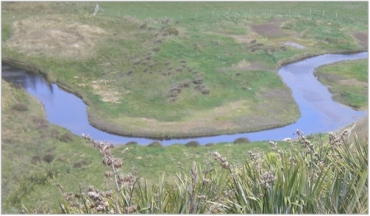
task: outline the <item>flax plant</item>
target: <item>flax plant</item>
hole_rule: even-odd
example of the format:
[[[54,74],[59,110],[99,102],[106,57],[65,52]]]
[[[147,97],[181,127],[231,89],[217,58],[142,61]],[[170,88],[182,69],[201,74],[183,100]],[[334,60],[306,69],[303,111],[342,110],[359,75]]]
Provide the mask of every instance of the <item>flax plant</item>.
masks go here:
[[[64,199],[60,203],[61,213],[136,213],[159,214],[169,213],[174,214],[200,214],[251,213],[258,214],[267,213],[271,214],[294,213],[310,214],[315,213],[325,214],[350,213],[367,213],[368,194],[367,143],[361,143],[356,140],[352,143],[347,139],[348,132],[344,131],[339,135],[331,133],[327,142],[320,140],[308,140],[301,131],[297,130],[298,138],[290,141],[292,146],[288,151],[280,149],[277,143],[270,141],[272,152],[264,153],[248,151],[244,166],[238,166],[231,163],[218,152],[209,152],[209,158],[204,160],[202,165],[197,165],[194,161],[190,169],[180,167],[175,183],[169,183],[165,181],[165,175],[161,176],[157,184],[150,184],[139,176],[137,171],[134,167],[131,173],[123,175],[119,169],[125,165],[111,154],[112,145],[95,141],[88,136],[83,136],[92,142],[102,155],[104,164],[110,169],[104,173],[111,183],[111,189],[107,191],[102,191],[92,186],[81,190],[79,194],[66,193],[61,189]]]
[[[272,214],[291,213],[367,213],[368,192],[367,149],[367,143],[360,143],[356,141],[352,144],[349,144],[346,139],[347,131],[343,131],[341,135],[337,137],[333,134],[330,135],[329,143],[325,144],[321,141],[317,143],[313,144],[305,137],[301,131],[297,130],[298,138],[292,141],[292,147],[290,151],[283,151],[277,149],[276,143],[270,142],[272,149],[276,152],[278,163],[274,163],[267,156],[261,166],[256,166],[257,160],[254,154],[250,152],[251,160],[247,161],[239,174],[229,183],[230,189],[235,189],[235,193],[228,196],[228,200],[225,204],[227,213],[274,213]]]

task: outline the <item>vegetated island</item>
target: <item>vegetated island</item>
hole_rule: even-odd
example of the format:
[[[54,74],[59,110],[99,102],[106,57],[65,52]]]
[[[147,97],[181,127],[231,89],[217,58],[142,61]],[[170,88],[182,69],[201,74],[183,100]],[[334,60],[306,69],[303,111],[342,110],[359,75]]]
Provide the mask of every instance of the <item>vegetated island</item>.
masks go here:
[[[181,138],[256,131],[283,126],[295,122],[300,114],[290,90],[281,80],[276,72],[280,65],[307,57],[327,53],[355,52],[367,50],[367,20],[362,19],[367,11],[358,4],[351,14],[347,13],[347,3],[339,3],[325,14],[317,8],[329,6],[325,3],[272,3],[274,10],[266,10],[272,6],[266,3],[246,2],[225,3],[187,2],[151,3],[129,2],[103,2],[94,14],[95,3],[51,3],[4,3],[2,10],[2,61],[44,74],[46,78],[81,97],[88,106],[89,123],[101,130],[121,135],[156,138]]]

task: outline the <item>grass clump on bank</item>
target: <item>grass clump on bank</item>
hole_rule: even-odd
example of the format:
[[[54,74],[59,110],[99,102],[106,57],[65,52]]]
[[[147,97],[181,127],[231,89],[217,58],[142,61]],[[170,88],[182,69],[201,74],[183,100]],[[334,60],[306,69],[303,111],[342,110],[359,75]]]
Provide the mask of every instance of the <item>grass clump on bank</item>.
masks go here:
[[[358,109],[367,109],[368,105],[368,60],[358,60],[356,61],[342,62],[321,67],[315,70],[315,74],[320,82],[329,87],[329,91],[333,94],[333,99],[339,102]]]

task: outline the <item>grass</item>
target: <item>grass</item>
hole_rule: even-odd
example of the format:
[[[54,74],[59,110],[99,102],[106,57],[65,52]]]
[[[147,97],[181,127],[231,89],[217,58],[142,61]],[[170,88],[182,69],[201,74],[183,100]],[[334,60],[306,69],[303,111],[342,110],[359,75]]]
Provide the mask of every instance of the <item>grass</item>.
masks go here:
[[[227,132],[245,132],[276,127],[294,122],[300,115],[289,90],[281,81],[275,72],[283,62],[328,52],[351,52],[365,49],[351,35],[356,32],[367,31],[367,23],[363,18],[368,12],[363,10],[365,3],[348,4],[312,3],[274,4],[273,13],[269,13],[270,4],[262,3],[207,3],[197,2],[159,3],[147,2],[135,3],[101,2],[98,16],[91,16],[93,3],[61,3],[29,4],[30,9],[20,17],[15,15],[26,8],[27,3],[19,4],[3,3],[3,41],[2,52],[4,56],[35,66],[48,74],[48,79],[55,81],[81,96],[89,107],[90,123],[97,127],[120,134],[153,137],[183,137],[221,134]],[[194,81],[201,72],[204,76],[203,83],[207,88],[203,92],[195,89],[195,83],[175,97],[168,98],[167,93],[173,84],[188,79]],[[227,109],[233,104],[238,104],[242,101],[249,101],[249,109],[239,112],[229,111],[230,115],[221,119],[213,109]],[[233,121],[243,116],[259,119],[263,125],[243,124]],[[279,49],[283,41],[292,41],[304,45],[307,49],[301,50],[290,47]],[[273,100],[265,93],[275,91],[277,87],[283,95],[284,103],[277,99]],[[41,34],[46,47],[33,37],[26,36],[22,30]],[[261,48],[252,52],[249,46],[252,39],[262,44]],[[199,135],[186,128],[197,128],[200,121],[207,123],[201,126],[204,130]],[[270,120],[262,118],[270,113],[280,113],[280,117]],[[237,66],[242,62],[246,62],[250,65],[241,73]],[[274,26],[256,33],[257,27]],[[179,35],[162,36],[169,31],[175,32]],[[231,123],[236,126],[225,131],[223,128]],[[182,65],[192,70],[176,71]],[[327,12],[325,17],[318,15],[321,9]],[[341,15],[334,18],[334,9]],[[271,107],[285,107],[282,109],[267,109]],[[352,17],[342,15],[347,14],[349,9]],[[53,32],[49,26],[59,30]],[[11,29],[12,23],[19,23]],[[312,13],[308,13],[308,8],[312,8]],[[58,40],[48,40],[48,38],[58,38]],[[184,128],[183,132],[179,133],[179,128]],[[75,8],[71,15],[70,7]],[[291,13],[287,13],[287,8],[291,9]],[[208,116],[200,120],[199,116]],[[34,44],[31,48],[27,44]],[[239,72],[241,76],[234,76]]]
[[[331,52],[352,52],[366,49],[351,36],[353,32],[367,32],[367,3],[327,2],[249,3],[203,2],[179,3],[130,2],[126,3],[100,2],[104,14],[90,17],[94,3],[56,2],[17,3],[3,2],[2,7],[2,58],[14,59],[45,72],[49,80],[59,83],[70,90],[81,95],[87,104],[92,123],[121,133],[128,132],[138,135],[138,131],[147,136],[179,135],[180,129],[186,130],[187,135],[221,133],[215,126],[231,123],[237,126],[228,128],[229,132],[268,128],[293,122],[299,115],[289,89],[283,84],[275,72],[282,63],[307,56]],[[114,177],[123,177],[127,184],[119,191],[115,180],[104,179],[104,174],[112,167],[104,167],[101,154],[89,142],[47,122],[41,104],[22,90],[16,89],[2,80],[2,211],[8,213],[24,212],[29,213],[85,213],[98,211],[94,196],[88,197],[89,184],[104,192],[112,191],[112,201],[106,194],[104,200],[108,202],[108,211],[153,213],[367,213],[367,120],[358,124],[362,135],[358,141],[343,142],[336,148],[327,135],[309,139],[323,161],[316,160],[315,156],[303,154],[310,149],[298,147],[299,143],[308,143],[304,138],[293,143],[279,142],[275,152],[266,141],[243,144],[219,143],[205,147],[187,147],[183,145],[173,145],[166,147],[150,147],[138,145],[119,146],[112,150],[114,158],[124,162]],[[191,85],[182,89],[175,102],[167,101],[167,91],[175,84],[188,79],[192,81],[203,73],[203,84],[210,89],[210,95],[203,95]],[[285,22],[282,36],[275,37],[268,33],[257,35],[249,26],[275,23],[278,27]],[[170,19],[171,26],[180,32],[178,36],[161,36],[164,16]],[[284,40],[296,42],[308,47],[302,51],[288,46],[286,51],[277,49]],[[362,62],[359,67],[339,71],[362,71],[358,83],[365,79],[364,69],[366,64]],[[263,44],[261,49],[253,52],[248,46],[253,39]],[[191,71],[175,72],[182,59]],[[11,109],[17,104],[24,104],[28,110]],[[86,208],[86,199],[94,203],[93,208]],[[143,72],[154,61],[157,65]],[[168,75],[169,67],[173,68],[173,75]],[[60,193],[58,184],[63,187],[64,193]],[[366,106],[360,97],[360,107]],[[216,151],[223,156],[210,155]],[[334,11],[338,12],[340,18],[335,18]],[[83,209],[77,209],[76,204],[81,204]],[[122,203],[116,206],[116,197]],[[322,10],[326,11],[325,17],[321,16]],[[162,43],[154,43],[159,37]],[[246,119],[254,123],[248,126]],[[150,128],[162,128],[151,132]],[[153,55],[148,61],[148,52]],[[274,10],[270,15],[268,7]],[[43,40],[41,46],[36,40]],[[277,51],[267,51],[274,47]],[[132,74],[126,73],[133,68]]]
[[[30,213],[34,212],[43,213],[59,213],[64,211],[58,205],[59,201],[70,208],[70,213],[77,213],[73,206],[63,201],[67,193],[77,194],[88,190],[88,186],[92,185],[102,191],[114,191],[110,181],[104,180],[104,173],[110,168],[104,168],[101,162],[102,157],[92,144],[75,135],[72,142],[63,142],[58,139],[62,137],[68,137],[68,131],[47,123],[40,103],[20,89],[15,89],[3,80],[2,85],[2,116],[3,120],[2,139],[2,186],[3,212],[14,213],[21,211]],[[191,182],[187,176],[189,168],[195,161],[200,176],[203,171],[209,172],[203,177],[213,182],[205,188],[198,184],[196,193],[202,198],[206,194],[210,203],[226,199],[236,202],[229,193],[225,198],[222,191],[233,190],[228,183],[228,174],[211,164],[214,160],[210,154],[216,151],[226,157],[229,163],[239,167],[245,166],[245,160],[255,157],[262,159],[264,154],[269,159],[266,166],[276,166],[281,162],[276,162],[276,153],[267,142],[255,142],[246,144],[223,143],[217,143],[211,146],[187,147],[183,145],[173,145],[166,147],[152,147],[137,145],[118,146],[113,149],[113,157],[123,162],[120,173],[131,173],[142,178],[137,184],[131,204],[123,204],[129,206],[146,206],[162,186],[163,193],[163,197],[168,196],[168,201],[162,200],[164,207],[154,211],[158,213],[172,213],[184,211],[190,213],[194,211],[202,213],[211,211],[209,207],[203,205],[208,202],[199,201],[196,210],[190,210],[186,204],[193,195],[186,195],[185,190]],[[328,135],[309,135],[310,140],[319,150],[322,143],[329,143]],[[214,209],[213,213],[230,213],[241,210],[223,207],[231,202],[221,202]],[[277,144],[279,152],[288,152],[293,149],[289,142],[280,142]],[[21,112],[12,109],[13,104],[26,104],[30,109]],[[147,209],[140,207],[140,211],[151,212],[155,209]],[[297,149],[295,153],[288,153],[299,156],[302,150]],[[63,187],[64,193],[60,193],[58,184]],[[362,212],[367,209],[356,209],[352,212]],[[132,196],[129,189],[124,196]],[[212,167],[216,168],[216,172],[210,171]],[[249,176],[243,175],[239,178],[249,178]],[[333,213],[335,211],[321,210]],[[364,144],[366,139],[362,137]],[[143,191],[145,187],[147,192]],[[363,154],[367,154],[364,150]]]
[[[357,213],[364,214],[368,213],[368,196],[367,183],[368,179],[367,160],[367,142],[360,143],[356,140],[348,142],[346,129],[339,135],[329,134],[329,141],[311,141],[298,130],[299,138],[291,142],[288,150],[281,149],[279,144],[270,141],[271,153],[265,152],[258,154],[253,151],[248,151],[248,158],[235,164],[222,154],[216,151],[210,152],[209,157],[204,159],[201,165],[195,161],[186,168],[179,166],[175,182],[168,182],[164,175],[154,183],[148,183],[146,179],[142,179],[135,168],[128,172],[123,171],[126,152],[122,152],[124,158],[115,158],[102,144],[99,148],[103,156],[104,162],[111,171],[105,172],[106,179],[111,180],[110,189],[100,189],[93,186],[82,188],[80,193],[76,194],[68,192],[63,193],[64,200],[60,201],[60,209],[53,212],[82,214],[91,213],[137,213],[206,214],[265,213],[274,214],[287,213],[322,214]],[[31,209],[23,208],[23,212],[30,213],[36,211]]]
[[[329,86],[329,90],[333,95],[333,99],[341,103],[348,105],[357,109],[367,109],[368,105],[368,60],[357,60],[359,61],[342,62],[318,68],[315,72],[315,74],[322,83]]]
[[[61,142],[58,138],[71,133],[63,129],[49,124],[46,119],[40,102],[30,96],[23,90],[14,88],[4,81],[2,81],[2,208],[3,212],[13,213],[18,212],[22,204],[26,206],[35,206],[39,205],[46,209],[52,209],[57,207],[59,196],[54,196],[60,192],[54,184],[59,183],[63,185],[65,189],[78,191],[78,185],[76,182],[103,186],[104,182],[101,179],[95,178],[96,172],[103,172],[99,153],[79,137],[73,135],[74,138],[72,142]],[[28,106],[28,111],[20,111],[12,109],[13,104],[17,104],[21,103]],[[89,163],[79,169],[72,166],[81,160],[85,160]]]

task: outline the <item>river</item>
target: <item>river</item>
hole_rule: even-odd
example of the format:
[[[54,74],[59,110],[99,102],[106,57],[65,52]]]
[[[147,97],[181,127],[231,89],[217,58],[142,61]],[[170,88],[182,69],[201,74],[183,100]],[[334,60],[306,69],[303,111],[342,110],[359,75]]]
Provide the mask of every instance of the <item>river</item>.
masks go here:
[[[332,96],[327,87],[323,85],[314,77],[313,73],[316,67],[323,65],[346,60],[354,60],[368,58],[368,52],[352,54],[327,54],[309,58],[293,63],[281,67],[278,72],[288,87],[292,89],[293,96],[299,107],[302,116],[294,123],[283,127],[256,132],[186,139],[179,139],[165,140],[161,141],[162,145],[166,146],[177,143],[184,144],[192,140],[196,140],[202,145],[209,143],[227,142],[231,142],[240,137],[247,137],[252,141],[258,141],[281,140],[288,137],[294,138],[296,129],[303,131],[306,135],[337,130],[357,121],[367,114],[363,111],[357,111],[349,107],[336,102],[332,100]],[[43,103],[47,116],[47,120],[51,123],[66,128],[76,135],[89,134],[94,140],[106,141],[116,145],[124,144],[130,141],[135,141],[142,145],[146,145],[154,141],[151,139],[120,136],[107,133],[99,130],[93,127],[89,124],[86,110],[86,106],[80,98],[59,88],[57,84],[49,83],[39,76],[19,69],[12,68],[2,64],[2,78],[8,81],[20,85],[30,94],[34,96]]]

